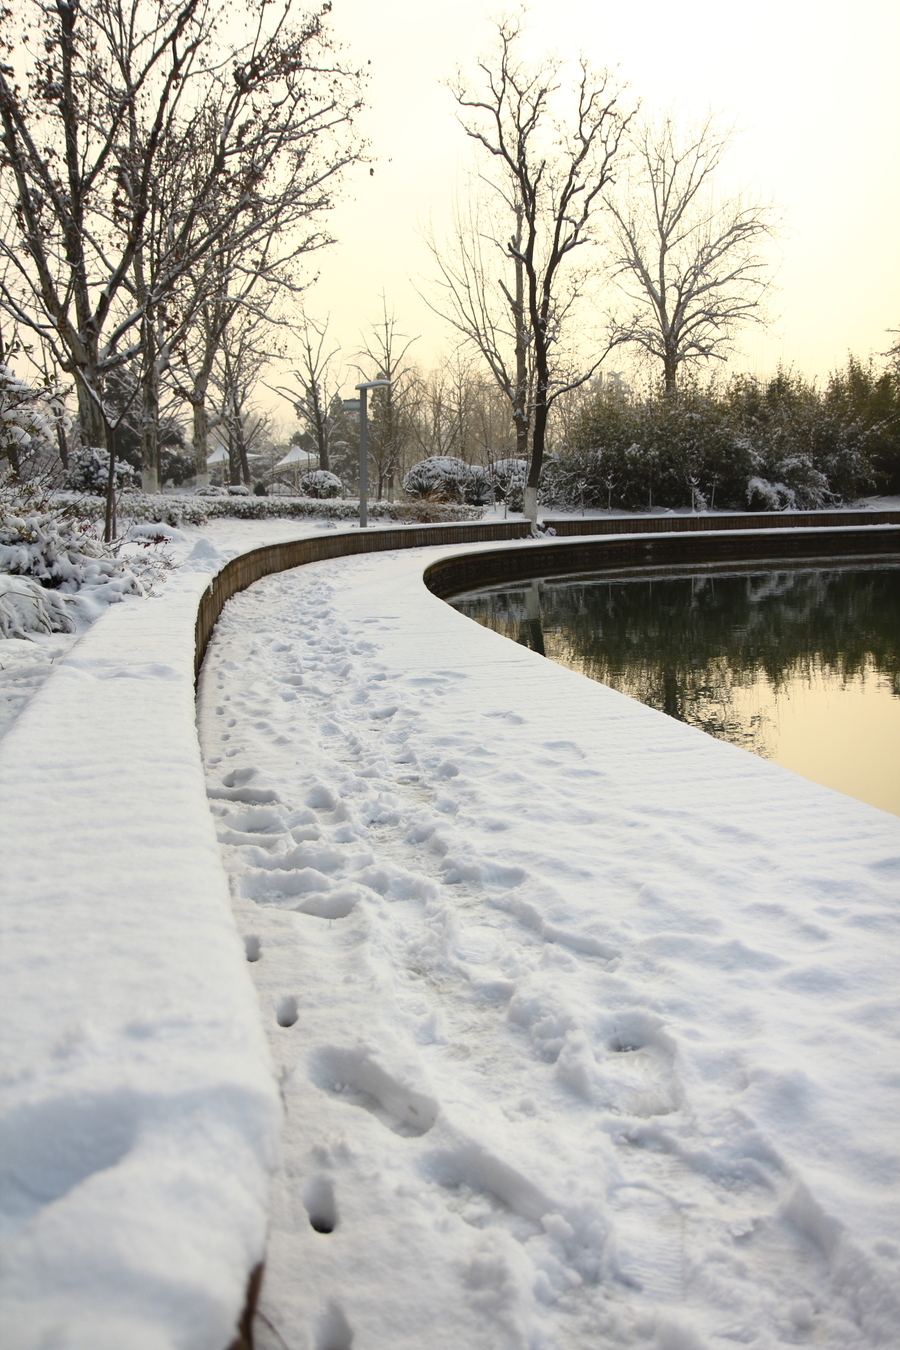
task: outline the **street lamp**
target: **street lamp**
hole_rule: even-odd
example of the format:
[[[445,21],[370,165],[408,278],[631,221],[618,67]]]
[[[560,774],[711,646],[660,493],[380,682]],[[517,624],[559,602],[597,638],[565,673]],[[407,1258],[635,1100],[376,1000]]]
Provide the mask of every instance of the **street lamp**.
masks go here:
[[[359,457],[359,489],[360,501],[359,514],[360,528],[366,528],[368,523],[367,514],[367,432],[368,428],[367,401],[368,390],[390,386],[391,381],[387,379],[378,379],[373,381],[363,382],[354,386],[360,393],[359,400],[344,400],[343,404],[345,411],[358,411],[360,416]]]

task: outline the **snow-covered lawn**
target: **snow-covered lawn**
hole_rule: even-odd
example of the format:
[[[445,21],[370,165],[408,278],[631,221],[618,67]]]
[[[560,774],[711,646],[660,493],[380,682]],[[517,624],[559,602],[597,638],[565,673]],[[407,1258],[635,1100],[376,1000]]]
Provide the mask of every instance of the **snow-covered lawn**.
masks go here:
[[[321,563],[264,580],[228,604],[208,653],[200,688],[199,723],[211,801],[286,1110],[256,1344],[264,1350],[383,1350],[427,1346],[492,1350],[644,1345],[666,1350],[807,1343],[836,1350],[897,1345],[900,1320],[899,821],[674,722],[471,623],[423,589],[422,570],[442,549]]]

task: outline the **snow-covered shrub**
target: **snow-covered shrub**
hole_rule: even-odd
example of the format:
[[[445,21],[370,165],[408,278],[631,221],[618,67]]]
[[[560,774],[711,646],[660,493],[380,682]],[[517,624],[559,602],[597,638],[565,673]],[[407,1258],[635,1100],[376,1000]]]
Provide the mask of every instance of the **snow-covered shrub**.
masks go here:
[[[782,483],[772,483],[765,479],[754,475],[749,480],[747,486],[747,501],[749,509],[753,511],[778,511],[794,508],[796,504],[795,493]]]
[[[217,485],[210,484],[197,488],[195,495],[203,497],[223,497],[228,495],[225,489]]]
[[[499,501],[504,501],[511,509],[519,511],[522,509],[524,490],[528,473],[528,465],[524,459],[512,457],[496,461],[492,467],[495,497]]]
[[[224,495],[210,498],[198,495],[129,495],[121,500],[119,512],[120,529],[126,528],[130,522],[161,522],[170,526],[201,525],[210,519],[226,517],[244,519],[311,518],[350,521],[358,519],[359,505],[355,499],[317,499],[306,497],[231,497]],[[482,507],[450,503],[369,501],[369,513],[372,518],[385,518],[399,522],[457,522],[480,520],[483,514]],[[96,519],[102,518],[103,499],[80,497],[77,505],[84,510],[92,510]]]
[[[340,496],[342,489],[341,480],[334,474],[329,471],[318,469],[305,474],[300,481],[300,486],[304,495],[316,499],[332,499]]]
[[[461,501],[470,477],[470,467],[463,461],[453,456],[433,456],[414,464],[404,478],[402,484],[403,490],[411,497],[457,502]]]
[[[359,514],[359,502],[351,499],[269,498],[232,499],[204,503],[210,519],[225,516],[245,519],[294,518],[310,517],[324,520],[357,521]],[[484,509],[477,506],[421,500],[412,502],[369,501],[368,510],[371,519],[387,519],[398,522],[421,522],[430,523],[471,521],[481,519]],[[176,502],[177,498],[167,498],[166,502]]]
[[[69,608],[73,604],[88,618],[96,617],[99,607],[119,600],[129,594],[142,595],[147,587],[137,572],[154,573],[154,560],[145,560],[137,567],[118,558],[113,549],[99,540],[90,522],[79,516],[77,504],[55,502],[41,483],[0,483],[0,588],[3,594],[4,618],[0,628],[4,636],[24,636],[30,631],[64,631],[74,626]]]
[[[487,471],[481,465],[473,465],[470,469],[469,477],[464,489],[464,498],[467,503],[474,505],[487,505],[493,500],[494,490],[492,481]]]
[[[72,458],[65,480],[65,485],[72,490],[91,494],[102,495],[106,492],[109,473],[109,454],[105,449],[97,447],[87,447],[77,451]],[[126,461],[116,459],[115,467],[116,489],[139,486],[139,479],[131,465]]]
[[[58,390],[32,386],[17,376],[7,365],[0,363],[0,461],[6,459],[15,473],[25,475],[26,468],[31,473],[37,472],[56,456],[56,430],[58,425],[67,431],[71,424],[66,414],[62,397]]]
[[[71,632],[75,626],[64,598],[55,592],[46,589],[30,577],[0,573],[0,638],[26,638],[33,632]]]
[[[777,466],[779,480],[783,480],[786,490],[793,495],[795,505],[801,509],[815,509],[826,505],[836,497],[830,490],[828,476],[813,464],[812,456],[807,454],[787,456]]]
[[[202,525],[210,518],[209,506],[215,505],[208,498],[197,500],[197,495],[169,496],[161,494],[134,494],[123,498],[119,505],[120,526],[127,521],[140,522],[163,523],[176,528],[183,525]],[[241,499],[230,499],[226,496],[217,496],[215,503],[221,502],[226,515],[230,506],[238,504]]]
[[[227,494],[231,496],[237,496],[241,497],[250,496],[250,490],[245,484],[230,484],[227,488]]]

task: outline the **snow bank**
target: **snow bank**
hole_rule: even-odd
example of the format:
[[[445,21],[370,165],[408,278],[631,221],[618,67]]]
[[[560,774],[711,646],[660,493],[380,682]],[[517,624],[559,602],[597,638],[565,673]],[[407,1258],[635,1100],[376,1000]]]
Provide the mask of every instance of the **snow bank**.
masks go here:
[[[421,571],[446,549],[323,562],[261,581],[226,605],[204,665],[198,711],[211,800],[286,1105],[257,1348],[544,1350],[601,1345],[676,1350],[813,1343],[831,1350],[896,1347],[900,1308],[900,1163],[897,1072],[900,821],[683,726],[471,623],[424,590]]]
[[[203,540],[165,596],[109,609],[56,667],[6,734],[0,757],[0,887],[4,896],[0,988],[3,1006],[0,1231],[4,1244],[4,1345],[12,1350],[35,1347],[223,1350],[233,1338],[249,1272],[264,1250],[266,1184],[278,1128],[279,1106],[242,945],[236,935],[206,796],[194,726],[193,629],[198,593],[224,557]]]

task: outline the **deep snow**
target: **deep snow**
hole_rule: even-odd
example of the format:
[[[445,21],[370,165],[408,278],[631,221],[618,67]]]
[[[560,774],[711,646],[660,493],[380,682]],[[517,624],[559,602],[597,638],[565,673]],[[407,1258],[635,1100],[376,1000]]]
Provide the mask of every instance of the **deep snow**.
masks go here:
[[[900,1315],[900,1189],[897,938],[900,921],[900,821],[691,730],[475,625],[426,592],[420,578],[435,550],[324,562],[262,581],[227,605],[207,655],[197,708],[210,798],[287,1113],[274,1191],[258,1345],[296,1350],[644,1346],[662,1350],[812,1344],[837,1350],[896,1345]]]

